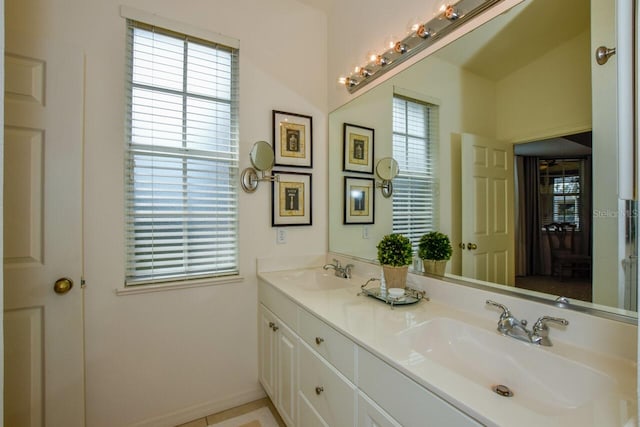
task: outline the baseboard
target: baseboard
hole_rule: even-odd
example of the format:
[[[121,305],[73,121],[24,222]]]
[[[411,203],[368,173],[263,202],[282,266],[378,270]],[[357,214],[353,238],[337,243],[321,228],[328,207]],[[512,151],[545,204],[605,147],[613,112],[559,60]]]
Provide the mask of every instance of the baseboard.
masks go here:
[[[195,405],[166,414],[140,421],[130,425],[130,427],[172,427],[238,406],[266,397],[266,395],[262,388],[258,385],[255,389],[220,399]]]

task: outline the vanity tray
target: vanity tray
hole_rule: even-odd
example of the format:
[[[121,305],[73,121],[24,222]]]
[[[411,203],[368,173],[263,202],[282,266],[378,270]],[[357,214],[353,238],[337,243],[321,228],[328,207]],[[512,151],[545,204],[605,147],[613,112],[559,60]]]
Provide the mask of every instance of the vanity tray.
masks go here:
[[[384,289],[384,291],[379,287],[367,289],[366,286],[372,281],[370,280],[361,286],[361,292],[357,295],[364,295],[372,297],[391,305],[391,308],[398,305],[407,305],[416,303],[423,299],[429,302],[429,298],[425,294],[425,292],[410,288],[405,288],[405,294],[400,297],[394,297],[390,295]]]

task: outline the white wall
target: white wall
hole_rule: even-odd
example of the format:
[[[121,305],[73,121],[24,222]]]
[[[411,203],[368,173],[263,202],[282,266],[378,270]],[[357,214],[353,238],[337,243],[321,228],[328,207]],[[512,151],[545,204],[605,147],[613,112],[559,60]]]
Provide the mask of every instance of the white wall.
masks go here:
[[[591,74],[584,71],[590,69],[590,32],[586,31],[548,52],[544,55],[504,78],[497,84],[497,135],[499,140],[513,142],[522,142],[559,136],[591,130],[592,125],[591,98]]]
[[[326,85],[327,35],[326,15],[293,0],[187,0],[178,2],[169,0],[12,0],[6,18],[27,28],[37,28],[42,34],[79,44],[86,54],[85,167],[84,220],[85,270],[87,426],[124,426],[136,423],[158,426],[176,424],[262,396],[257,379],[256,257],[325,252],[327,247],[326,190],[327,89]],[[245,280],[241,283],[117,297],[115,290],[123,286],[124,271],[123,212],[123,162],[125,107],[125,21],[118,13],[122,4],[240,40],[240,167],[249,166],[248,154],[255,140],[272,140],[272,109],[276,109],[313,116],[313,149],[313,226],[287,228],[287,245],[276,245],[276,231],[271,226],[269,185],[262,184],[254,195],[240,194],[240,271]]]

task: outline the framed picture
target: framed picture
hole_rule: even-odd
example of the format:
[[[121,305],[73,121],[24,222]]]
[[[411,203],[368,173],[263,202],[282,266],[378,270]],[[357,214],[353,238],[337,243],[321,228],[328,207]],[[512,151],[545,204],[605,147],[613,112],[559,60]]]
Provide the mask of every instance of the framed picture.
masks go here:
[[[374,144],[374,129],[368,128],[347,123],[344,123],[344,136],[343,141],[344,153],[344,157],[343,171],[373,174]]]
[[[374,179],[368,178],[344,177],[344,224],[374,224],[375,219],[374,188]]]
[[[272,182],[272,226],[293,226],[312,225],[312,186],[311,188],[312,177],[310,173],[303,173],[273,170],[272,174],[278,177],[278,180]]]
[[[291,166],[312,168],[312,117],[298,114],[273,110],[273,141],[275,156],[275,165],[286,166]]]

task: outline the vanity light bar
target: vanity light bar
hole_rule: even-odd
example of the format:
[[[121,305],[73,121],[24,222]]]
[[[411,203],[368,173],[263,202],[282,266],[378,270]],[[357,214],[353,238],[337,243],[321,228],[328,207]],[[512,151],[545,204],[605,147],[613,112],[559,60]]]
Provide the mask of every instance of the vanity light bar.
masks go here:
[[[365,65],[356,68],[346,77],[340,77],[338,81],[346,87],[349,93],[353,93],[370,82],[431,45],[444,36],[460,26],[475,16],[503,0],[461,0],[456,3],[442,7],[440,13],[430,21],[412,28],[410,33],[403,39],[391,44],[383,53],[371,55]]]

